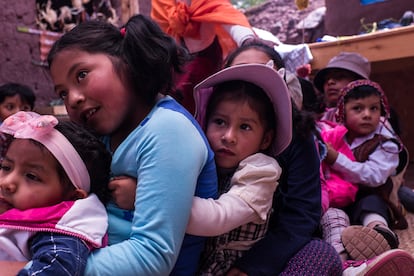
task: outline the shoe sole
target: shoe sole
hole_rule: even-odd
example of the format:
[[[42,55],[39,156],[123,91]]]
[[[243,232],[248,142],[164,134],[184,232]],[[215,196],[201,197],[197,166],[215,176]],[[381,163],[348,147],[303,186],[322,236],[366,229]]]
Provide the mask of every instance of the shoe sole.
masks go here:
[[[376,260],[372,260],[374,261],[368,265],[366,271],[355,276],[359,276],[410,276],[414,275],[414,259],[412,255],[405,251],[399,249],[395,249],[389,251],[385,253]]]
[[[361,260],[370,259],[383,253],[391,249],[389,245],[387,240],[379,233],[375,230],[371,228],[357,225],[347,227],[343,232],[342,231],[341,240],[349,256],[354,260]]]

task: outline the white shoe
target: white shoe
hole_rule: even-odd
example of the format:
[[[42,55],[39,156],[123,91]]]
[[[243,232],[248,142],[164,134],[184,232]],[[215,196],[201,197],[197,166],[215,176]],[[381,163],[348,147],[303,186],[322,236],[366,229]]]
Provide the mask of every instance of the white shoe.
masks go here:
[[[412,255],[405,251],[400,249],[393,249],[373,258],[367,260],[363,260],[357,261],[351,260],[345,261],[343,265],[344,268],[342,276],[347,276],[410,276],[414,275],[414,259]]]

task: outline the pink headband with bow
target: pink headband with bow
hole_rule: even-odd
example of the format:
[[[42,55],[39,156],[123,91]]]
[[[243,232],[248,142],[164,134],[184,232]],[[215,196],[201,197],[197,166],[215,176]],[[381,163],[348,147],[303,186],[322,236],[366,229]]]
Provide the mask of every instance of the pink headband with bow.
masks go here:
[[[32,139],[44,145],[53,155],[62,166],[72,183],[76,188],[85,190],[86,192],[90,192],[90,177],[86,167],[83,161],[71,143],[67,140],[68,139],[53,127],[58,124],[58,120],[54,116],[48,115],[40,115],[34,112],[28,112],[20,111],[6,118],[0,126],[0,132],[8,134],[18,139]]]

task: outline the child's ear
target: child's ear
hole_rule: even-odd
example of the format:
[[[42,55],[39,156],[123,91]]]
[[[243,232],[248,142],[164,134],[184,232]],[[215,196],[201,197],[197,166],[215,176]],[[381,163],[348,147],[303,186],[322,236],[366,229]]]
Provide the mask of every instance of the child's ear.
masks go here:
[[[85,190],[81,189],[77,189],[73,192],[72,196],[72,200],[82,199],[87,197],[88,195],[88,194]]]
[[[262,142],[260,148],[261,150],[265,150],[269,148],[272,142],[274,136],[274,132],[273,130],[270,130],[266,131],[263,137]]]

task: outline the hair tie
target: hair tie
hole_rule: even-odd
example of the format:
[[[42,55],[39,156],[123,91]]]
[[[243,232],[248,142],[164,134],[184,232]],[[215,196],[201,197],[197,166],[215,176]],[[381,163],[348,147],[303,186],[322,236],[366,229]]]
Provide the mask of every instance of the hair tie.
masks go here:
[[[124,27],[123,26],[120,30],[121,36],[124,37],[125,37],[126,32],[126,28]]]

